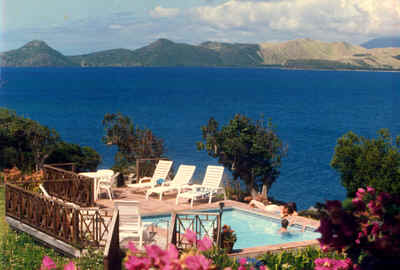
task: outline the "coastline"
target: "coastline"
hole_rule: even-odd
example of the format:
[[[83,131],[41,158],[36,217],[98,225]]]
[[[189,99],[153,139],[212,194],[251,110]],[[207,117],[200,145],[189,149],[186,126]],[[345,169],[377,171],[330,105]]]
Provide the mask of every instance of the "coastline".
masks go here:
[[[0,70],[6,68],[18,69],[21,68],[36,68],[54,68],[61,69],[66,68],[85,69],[108,68],[119,68],[123,69],[128,68],[212,68],[243,69],[268,69],[285,70],[314,71],[345,71],[368,72],[391,72],[395,73],[400,72],[400,69],[378,69],[374,68],[368,69],[355,69],[333,68],[319,68],[297,67],[273,66],[264,65],[254,66],[183,66],[144,66],[116,66],[110,65],[112,66],[0,66]],[[0,82],[0,88],[6,83],[5,79]]]

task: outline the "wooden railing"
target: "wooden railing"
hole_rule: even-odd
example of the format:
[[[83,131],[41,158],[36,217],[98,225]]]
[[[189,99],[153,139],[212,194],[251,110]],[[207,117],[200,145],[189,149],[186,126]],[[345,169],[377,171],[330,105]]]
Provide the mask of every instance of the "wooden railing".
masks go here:
[[[86,178],[88,177],[81,176],[72,171],[65,170],[61,168],[56,167],[46,164],[43,167],[44,175],[44,179],[48,180],[52,180],[71,179],[75,179]]]
[[[48,164],[46,165],[50,166],[63,169],[70,168],[70,170],[68,171],[76,172],[76,163],[72,162],[68,163],[58,163]]]
[[[112,212],[105,210],[100,210],[96,208],[85,209],[81,208],[76,208],[65,203],[50,199],[36,193],[32,192],[14,184],[5,183],[5,211],[7,216],[19,221],[77,248],[85,248],[89,246],[96,247],[101,247],[105,245],[109,232],[109,228],[112,218]]]
[[[118,209],[114,209],[112,219],[109,228],[109,232],[104,251],[104,257],[103,261],[104,269],[107,270],[117,269],[121,269],[121,264],[122,256],[119,244],[119,213]]]
[[[44,180],[43,184],[48,193],[52,196],[54,196],[63,200],[77,204],[82,207],[90,207],[95,205],[94,198],[94,179],[76,174],[76,173],[58,168],[48,165],[44,165]]]
[[[214,241],[215,246],[220,246],[221,238],[221,221],[223,209],[223,204],[220,205],[220,210],[218,213],[202,212],[185,212],[173,213],[171,216],[171,223],[172,225],[170,238],[172,243],[176,246],[178,250],[182,250],[190,247],[190,245],[183,235],[189,229],[196,233],[197,239],[201,239],[202,237],[207,236]]]

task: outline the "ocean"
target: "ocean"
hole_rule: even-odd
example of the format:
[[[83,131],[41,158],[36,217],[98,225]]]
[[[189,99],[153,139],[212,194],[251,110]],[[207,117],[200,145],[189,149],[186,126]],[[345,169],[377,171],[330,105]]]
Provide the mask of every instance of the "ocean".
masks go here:
[[[105,113],[120,112],[131,117],[136,125],[149,128],[165,142],[168,157],[173,160],[175,168],[181,163],[197,165],[196,178],[202,179],[207,165],[218,163],[204,152],[197,151],[195,143],[201,140],[201,126],[206,124],[209,117],[214,117],[221,125],[226,124],[237,112],[258,120],[262,114],[273,123],[279,136],[288,147],[288,155],[283,159],[280,177],[273,185],[270,194],[280,200],[295,201],[300,209],[308,208],[317,202],[345,198],[345,189],[341,186],[339,175],[329,166],[337,139],[350,130],[365,137],[375,137],[379,128],[389,128],[394,136],[400,133],[399,95],[400,73],[386,72],[286,70],[255,68],[137,68],[1,68],[0,106],[14,110],[21,116],[28,117],[57,130],[64,141],[92,147],[100,153],[103,159],[101,167],[106,168],[113,166],[115,149],[104,145],[101,140],[104,130],[101,122]]]

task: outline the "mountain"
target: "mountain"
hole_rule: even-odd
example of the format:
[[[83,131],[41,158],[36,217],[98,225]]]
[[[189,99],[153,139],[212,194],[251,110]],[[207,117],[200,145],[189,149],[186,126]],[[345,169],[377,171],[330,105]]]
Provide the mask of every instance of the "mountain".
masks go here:
[[[44,41],[34,40],[24,45],[23,47],[0,54],[0,66],[18,66],[22,67],[27,66],[39,66],[37,67],[46,66],[72,66],[76,65],[65,56],[48,46]]]
[[[144,66],[219,66],[223,64],[221,60],[216,52],[207,48],[180,43],[175,43],[166,39],[160,39],[144,47],[133,51],[133,52]]]
[[[50,47],[43,41],[33,41],[28,43],[21,48],[0,54],[0,66],[76,66],[87,67],[110,66],[211,66],[264,67],[302,68],[317,69],[359,69],[400,70],[400,48],[379,48],[369,49],[344,42],[325,42],[308,39],[300,39],[284,42],[268,42],[257,44],[227,43],[207,41],[197,46],[182,43],[178,43],[165,39],[160,39],[150,44],[136,50],[122,49],[114,49],[81,55],[65,56]]]
[[[400,69],[400,61],[396,58],[400,53],[400,49],[366,49],[360,46],[352,45],[345,42],[325,42],[308,39],[299,39],[286,42],[276,43],[260,43],[260,50],[264,60],[263,65],[275,65],[290,68],[311,68],[334,69]]]
[[[400,37],[380,37],[382,38],[378,38],[370,40],[360,45],[363,47],[368,49],[377,48],[386,48],[393,47],[400,48]]]
[[[205,48],[210,49],[218,53],[223,65],[228,66],[251,66],[258,65],[262,64],[263,60],[260,53],[260,49],[259,45],[255,44],[235,44],[215,42],[209,42],[211,41],[200,44],[200,46]]]

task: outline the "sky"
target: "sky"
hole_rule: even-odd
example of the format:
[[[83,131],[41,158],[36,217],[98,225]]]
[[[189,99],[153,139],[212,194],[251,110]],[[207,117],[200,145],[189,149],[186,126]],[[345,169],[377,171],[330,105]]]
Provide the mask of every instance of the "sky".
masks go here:
[[[303,38],[309,38],[328,42],[337,41],[344,41],[354,44],[359,44],[374,38],[384,36],[400,36],[400,0],[0,0],[0,52],[18,48],[32,40],[43,40],[52,47],[67,55],[80,54],[109,49],[120,48],[135,49],[146,45],[160,38],[167,38],[173,41],[195,44],[207,41],[246,43],[277,42]]]

